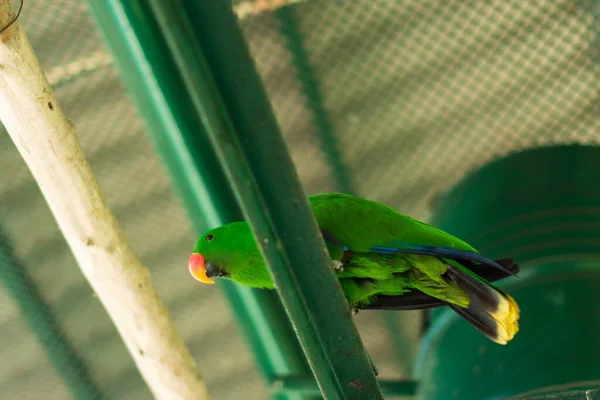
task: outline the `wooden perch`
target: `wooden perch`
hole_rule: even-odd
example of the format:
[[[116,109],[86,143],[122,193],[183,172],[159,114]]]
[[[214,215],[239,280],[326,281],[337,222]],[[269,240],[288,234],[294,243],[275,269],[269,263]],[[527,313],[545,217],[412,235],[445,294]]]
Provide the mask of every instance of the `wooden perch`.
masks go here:
[[[20,23],[16,22],[0,34],[0,118],[37,182],[85,276],[108,312],[153,394],[157,399],[208,399],[208,395],[195,363],[152,285],[148,270],[142,266],[129,245],[114,216],[107,207],[95,178],[77,140],[74,128],[62,112]],[[10,0],[0,0],[0,30],[15,17]]]

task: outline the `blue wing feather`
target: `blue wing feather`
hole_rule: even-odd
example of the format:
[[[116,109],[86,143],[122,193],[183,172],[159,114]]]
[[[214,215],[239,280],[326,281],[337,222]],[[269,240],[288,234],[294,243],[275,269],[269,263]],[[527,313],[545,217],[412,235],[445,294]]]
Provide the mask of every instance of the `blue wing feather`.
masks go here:
[[[420,245],[416,245],[405,243],[395,243],[396,247],[382,246],[372,246],[370,251],[375,253],[392,254],[399,252],[405,254],[413,254],[424,255],[469,261],[478,263],[492,267],[502,271],[510,275],[514,275],[513,273],[494,261],[484,257],[480,254],[475,252],[465,251],[443,247]]]

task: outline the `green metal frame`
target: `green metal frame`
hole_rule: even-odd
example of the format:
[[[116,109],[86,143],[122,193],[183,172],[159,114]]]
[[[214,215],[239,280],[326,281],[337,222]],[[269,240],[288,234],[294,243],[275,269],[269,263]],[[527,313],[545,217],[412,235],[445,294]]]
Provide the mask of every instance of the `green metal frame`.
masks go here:
[[[234,220],[242,219],[226,181],[231,183],[244,213],[256,232],[290,318],[322,392],[329,398],[377,399],[383,397],[325,251],[325,247],[300,185],[238,25],[227,1],[195,2],[129,1],[88,2],[107,39],[157,143],[176,180],[199,231]],[[234,299],[244,296],[259,307],[236,311],[250,336],[264,373],[281,389],[280,394],[290,393],[288,379],[304,379],[303,387],[310,387],[306,363],[289,328],[289,323],[272,297],[265,293],[224,285],[235,306],[248,304]],[[282,328],[278,335],[268,334],[274,324]],[[293,396],[300,396],[306,390],[291,390]],[[332,288],[323,297],[322,287]],[[398,387],[397,381],[388,386]]]
[[[196,113],[168,50],[145,0],[127,2],[115,1],[100,2],[92,1],[88,3],[124,77],[124,81],[147,125],[150,136],[166,163],[184,202],[197,233],[230,222],[242,219],[242,214],[228,185],[223,184],[226,180],[206,135],[200,134],[204,128]],[[248,289],[223,281],[219,285],[229,300],[245,336],[253,350],[262,374],[270,381],[276,377],[294,376],[311,377],[311,372],[277,295],[271,292]],[[315,398],[297,395],[276,394],[276,398],[293,400]]]
[[[310,59],[309,52],[302,34],[301,24],[297,16],[295,5],[287,5],[276,10],[275,14],[279,23],[281,35],[285,38],[286,47],[290,55],[296,76],[305,99],[306,107],[310,110],[313,124],[318,142],[328,164],[332,171],[332,179],[337,190],[347,193],[357,195],[359,194],[352,176],[344,160],[338,139],[335,134],[335,126],[327,110],[319,79]],[[403,328],[392,313],[383,313],[382,319],[390,333],[390,336],[396,338],[393,343],[398,361],[407,364],[407,348],[409,344],[399,338],[403,337]],[[404,389],[417,387],[414,382],[410,383],[403,381]],[[389,387],[380,382],[383,392],[389,392]],[[403,393],[409,395],[411,391],[393,392],[397,394]]]
[[[184,10],[179,10],[160,1],[150,1],[180,69],[190,90],[196,90],[194,98],[200,113],[204,116],[208,134],[246,217],[253,229],[288,315],[304,350],[319,386],[327,398],[377,399],[383,397],[328,256],[326,247],[296,173],[242,34],[228,1],[197,2],[183,0]],[[197,41],[193,42],[186,28],[184,11],[193,23],[190,27]]]

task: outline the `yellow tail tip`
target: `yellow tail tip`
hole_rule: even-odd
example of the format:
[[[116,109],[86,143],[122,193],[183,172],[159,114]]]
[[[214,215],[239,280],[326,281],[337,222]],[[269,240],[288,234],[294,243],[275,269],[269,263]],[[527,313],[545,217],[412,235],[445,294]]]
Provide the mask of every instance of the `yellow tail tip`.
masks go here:
[[[518,305],[514,299],[508,294],[503,294],[502,298],[506,301],[501,302],[497,311],[490,314],[497,321],[497,338],[493,340],[497,343],[504,345],[514,338],[519,329],[518,321],[520,316],[520,310]]]

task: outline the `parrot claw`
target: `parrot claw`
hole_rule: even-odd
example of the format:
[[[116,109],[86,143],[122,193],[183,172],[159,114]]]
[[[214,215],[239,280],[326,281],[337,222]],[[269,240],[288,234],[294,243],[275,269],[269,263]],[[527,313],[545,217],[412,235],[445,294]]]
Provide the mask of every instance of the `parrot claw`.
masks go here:
[[[339,273],[344,271],[344,266],[342,262],[338,260],[333,260],[334,268],[335,271]]]
[[[355,316],[359,313],[359,309],[357,308],[352,308],[352,315]]]

